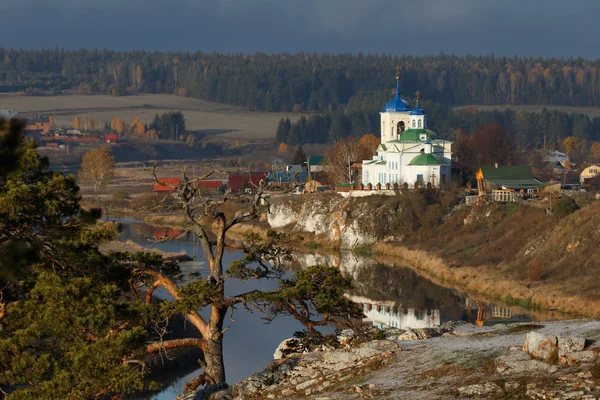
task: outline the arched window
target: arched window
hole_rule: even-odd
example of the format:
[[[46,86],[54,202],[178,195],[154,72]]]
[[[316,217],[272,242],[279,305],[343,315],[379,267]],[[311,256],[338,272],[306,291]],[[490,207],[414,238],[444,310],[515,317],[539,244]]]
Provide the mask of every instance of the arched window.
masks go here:
[[[419,118],[418,123],[418,128],[421,128],[421,121]]]
[[[416,120],[413,119],[412,122],[412,128],[415,128],[416,126]]]
[[[405,125],[403,121],[399,121],[397,125],[397,130],[398,134],[400,134],[405,131]]]

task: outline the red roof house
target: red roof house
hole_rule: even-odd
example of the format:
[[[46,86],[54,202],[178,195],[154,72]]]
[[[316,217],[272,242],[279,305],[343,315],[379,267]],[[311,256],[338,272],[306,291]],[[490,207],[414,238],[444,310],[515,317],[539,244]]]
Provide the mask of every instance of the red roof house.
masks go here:
[[[180,179],[178,178],[158,178],[158,182],[166,185],[162,185],[155,183],[153,187],[153,191],[156,192],[172,192],[176,190],[172,187],[178,187],[180,183]]]
[[[229,175],[228,183],[228,187],[232,190],[241,190],[245,179],[247,179],[247,188],[251,189],[258,186],[261,180],[266,180],[270,173],[264,172],[255,172],[249,173],[243,172],[245,173],[234,173]]]
[[[115,133],[111,134],[106,134],[105,137],[105,141],[108,143],[116,143],[117,141],[117,134],[113,134]]]

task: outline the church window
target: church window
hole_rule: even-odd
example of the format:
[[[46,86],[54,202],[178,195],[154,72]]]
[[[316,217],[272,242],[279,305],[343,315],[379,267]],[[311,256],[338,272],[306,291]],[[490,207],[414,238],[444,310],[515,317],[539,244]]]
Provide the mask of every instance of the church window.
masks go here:
[[[412,123],[412,127],[415,128],[416,126],[416,120],[413,120]]]
[[[400,134],[405,131],[405,123],[403,121],[399,121],[397,125],[397,130],[398,134]]]
[[[419,185],[423,185],[424,181],[423,176],[422,174],[417,174],[417,178],[416,181],[417,181]]]
[[[423,127],[421,125],[421,120],[418,120],[418,128],[419,128]]]

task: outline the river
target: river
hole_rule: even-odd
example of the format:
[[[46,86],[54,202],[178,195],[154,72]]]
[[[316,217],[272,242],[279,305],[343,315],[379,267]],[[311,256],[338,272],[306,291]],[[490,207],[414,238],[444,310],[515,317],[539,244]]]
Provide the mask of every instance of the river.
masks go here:
[[[354,289],[348,294],[352,300],[362,305],[367,320],[378,327],[389,326],[400,328],[422,328],[436,326],[448,321],[465,320],[473,323],[477,320],[486,325],[498,323],[520,322],[540,318],[525,310],[475,301],[453,290],[436,284],[407,268],[392,267],[378,263],[374,260],[357,256],[350,252],[335,254],[296,254],[288,267],[291,271],[317,264],[337,265],[345,276],[353,277]],[[261,370],[271,361],[275,349],[280,342],[292,336],[294,332],[301,329],[301,325],[289,316],[278,319],[266,325],[258,312],[251,313],[240,307],[233,313],[231,327],[226,333],[224,340],[224,357],[226,368],[227,381],[231,384]],[[183,272],[208,276],[208,268],[202,257],[202,250],[190,234],[186,239],[175,240],[154,244],[156,248],[168,252],[185,252],[196,260],[179,263]],[[130,240],[142,246],[153,245],[148,239],[172,235],[175,231],[129,220],[125,222],[119,240],[125,241]],[[192,364],[187,372],[156,394],[131,397],[130,400],[172,400],[183,391],[184,384],[199,374]],[[277,284],[273,281],[242,281],[229,279],[226,286],[226,295],[234,295],[254,289],[275,289]],[[224,258],[225,266],[242,255],[240,250],[227,249]],[[168,299],[168,293],[159,290],[155,294]]]

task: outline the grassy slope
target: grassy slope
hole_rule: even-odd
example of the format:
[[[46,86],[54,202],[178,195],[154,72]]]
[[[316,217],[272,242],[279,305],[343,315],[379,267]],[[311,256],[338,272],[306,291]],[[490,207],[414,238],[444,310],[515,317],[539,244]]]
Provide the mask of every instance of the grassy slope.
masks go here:
[[[598,275],[600,264],[597,247],[600,240],[600,202],[596,202],[563,219],[546,216],[542,210],[518,205],[488,205],[475,212],[472,223],[464,225],[464,220],[469,210],[464,210],[434,230],[424,240],[409,239],[403,247],[381,244],[376,247],[377,252],[402,256],[418,268],[425,270],[433,275],[475,291],[507,300],[519,299],[524,306],[530,303],[543,307],[556,307],[567,312],[600,317],[600,281]]]

